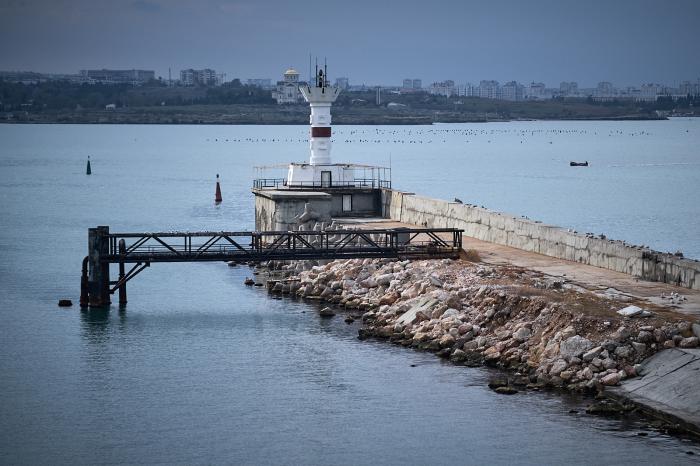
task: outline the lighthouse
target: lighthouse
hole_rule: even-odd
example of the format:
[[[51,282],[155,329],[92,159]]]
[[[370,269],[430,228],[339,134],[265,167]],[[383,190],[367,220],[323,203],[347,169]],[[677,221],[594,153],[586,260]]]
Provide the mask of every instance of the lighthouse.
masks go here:
[[[340,88],[329,84],[326,65],[322,68],[316,67],[316,72],[314,78],[299,88],[302,95],[310,106],[310,126],[309,141],[310,155],[308,163],[295,163],[289,165],[287,180],[289,186],[314,187],[350,186],[354,177],[354,168],[348,164],[333,164],[331,158],[331,107],[340,93]]]
[[[300,91],[307,102],[309,103],[311,111],[310,118],[310,154],[309,165],[315,165],[332,164],[330,155],[331,147],[331,105],[337,98],[340,91],[338,87],[329,86],[327,76],[323,69],[317,70],[316,77],[313,83],[300,87]]]
[[[332,134],[331,123],[331,110],[340,93],[340,87],[330,85],[326,65],[320,68],[317,64],[315,72],[310,72],[309,82],[300,82],[298,90],[310,107],[309,148],[308,160],[281,165],[256,167],[257,174],[252,190],[255,196],[255,228],[259,231],[283,231],[312,228],[323,228],[336,218],[365,217],[379,217],[383,215],[387,190],[391,188],[390,167],[333,161],[331,155]],[[340,148],[346,151],[350,149],[347,145]]]

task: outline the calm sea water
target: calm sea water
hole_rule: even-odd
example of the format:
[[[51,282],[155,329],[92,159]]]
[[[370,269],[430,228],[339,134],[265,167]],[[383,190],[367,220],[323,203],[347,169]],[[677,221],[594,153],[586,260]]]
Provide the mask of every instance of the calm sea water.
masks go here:
[[[529,464],[691,464],[700,452],[697,444],[659,434],[638,421],[608,421],[581,414],[586,401],[553,394],[525,393],[503,398],[485,387],[489,372],[443,364],[432,355],[356,339],[358,325],[318,318],[311,303],[272,299],[262,290],[241,285],[250,270],[216,263],[153,265],[130,283],[128,308],[83,312],[55,306],[60,297],[78,298],[81,258],[86,254],[86,228],[107,223],[114,231],[252,228],[251,166],[306,158],[306,127],[126,126],[0,126],[0,452],[0,464],[368,464]],[[445,198],[453,197],[580,229],[700,255],[698,240],[698,120],[673,120],[668,122],[612,123],[529,122],[491,125],[442,125],[431,127],[337,127],[335,159],[388,164],[390,152],[396,187]],[[214,176],[222,174],[224,204],[213,206]],[[592,166],[578,170],[567,167],[569,159],[588,159]],[[92,155],[93,176],[84,175],[86,155]]]

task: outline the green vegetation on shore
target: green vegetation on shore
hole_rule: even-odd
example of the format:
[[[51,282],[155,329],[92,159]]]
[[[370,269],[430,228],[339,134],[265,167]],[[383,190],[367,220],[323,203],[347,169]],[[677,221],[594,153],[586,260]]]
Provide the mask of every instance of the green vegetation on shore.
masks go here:
[[[83,85],[57,81],[26,84],[0,81],[0,121],[30,123],[123,123],[146,124],[306,124],[308,120],[308,107],[304,104],[280,106],[274,103],[270,91],[254,86],[242,85],[237,79],[220,87],[169,87],[160,82],[138,87],[126,85]],[[467,97],[451,97],[435,96],[425,93],[403,94],[384,93],[382,97],[382,105],[376,105],[374,91],[341,93],[333,110],[335,124],[428,124],[436,122],[471,122],[504,121],[516,119],[596,119],[657,119],[669,114],[699,116],[700,96],[674,100],[662,98],[655,102],[636,102],[629,100],[615,100],[608,102],[597,102],[592,99],[559,99],[515,102]]]

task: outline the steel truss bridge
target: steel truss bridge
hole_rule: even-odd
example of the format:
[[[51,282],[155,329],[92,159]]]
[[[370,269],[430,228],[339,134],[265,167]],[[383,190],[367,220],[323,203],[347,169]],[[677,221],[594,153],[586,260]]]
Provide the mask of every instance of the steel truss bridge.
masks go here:
[[[80,306],[105,306],[111,303],[110,295],[119,292],[119,304],[126,304],[126,283],[155,262],[188,262],[211,261],[258,262],[273,260],[291,260],[371,258],[396,258],[405,259],[428,258],[457,258],[462,248],[462,230],[446,228],[408,228],[301,231],[168,232],[152,233],[110,233],[108,225],[88,229],[88,255],[83,259]],[[119,264],[119,278],[115,281],[110,281],[110,264]],[[131,266],[127,272],[127,264]]]

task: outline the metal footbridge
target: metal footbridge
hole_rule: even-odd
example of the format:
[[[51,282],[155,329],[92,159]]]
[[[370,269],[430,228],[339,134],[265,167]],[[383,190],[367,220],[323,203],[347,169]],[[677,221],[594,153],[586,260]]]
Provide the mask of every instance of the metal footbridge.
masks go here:
[[[126,304],[126,283],[155,262],[196,262],[207,261],[260,262],[272,260],[303,260],[369,258],[395,258],[406,259],[429,258],[458,258],[462,245],[462,230],[447,228],[409,228],[302,231],[168,232],[152,233],[110,233],[108,225],[88,229],[88,255],[83,259],[80,306],[105,306],[111,303],[110,296],[119,291],[119,304]],[[119,270],[118,280],[110,281],[110,264],[118,264]]]

